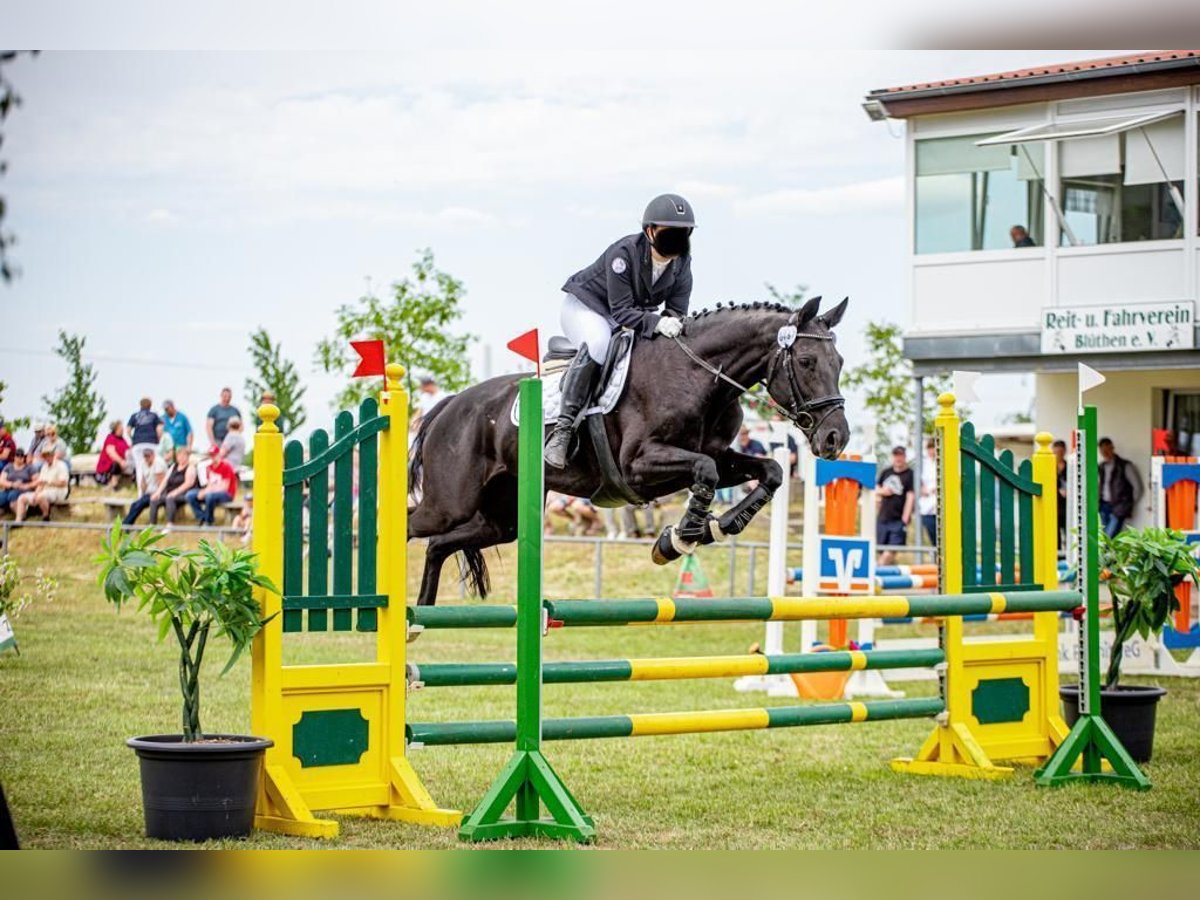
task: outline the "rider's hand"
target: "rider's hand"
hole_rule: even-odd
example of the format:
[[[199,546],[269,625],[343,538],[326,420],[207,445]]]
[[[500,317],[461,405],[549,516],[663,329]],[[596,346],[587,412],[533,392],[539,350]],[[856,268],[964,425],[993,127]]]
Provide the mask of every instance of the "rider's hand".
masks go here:
[[[683,327],[682,323],[679,319],[668,316],[663,316],[659,320],[655,328],[655,332],[669,338],[674,338],[680,334]]]

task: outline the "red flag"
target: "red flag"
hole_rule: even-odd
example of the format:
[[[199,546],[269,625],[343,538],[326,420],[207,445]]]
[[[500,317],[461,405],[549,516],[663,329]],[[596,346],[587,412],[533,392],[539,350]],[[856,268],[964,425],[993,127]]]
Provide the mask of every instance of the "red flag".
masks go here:
[[[534,362],[537,367],[537,376],[541,377],[540,363],[541,359],[538,332],[536,328],[522,334],[508,342],[506,346],[515,353]]]
[[[368,340],[364,341],[351,341],[351,346],[359,354],[360,361],[351,377],[383,376],[385,372],[385,349],[383,340]]]

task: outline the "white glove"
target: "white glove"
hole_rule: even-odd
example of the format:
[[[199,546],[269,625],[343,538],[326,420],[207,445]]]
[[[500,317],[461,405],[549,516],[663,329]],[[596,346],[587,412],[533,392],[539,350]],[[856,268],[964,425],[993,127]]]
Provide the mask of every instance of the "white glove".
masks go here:
[[[669,316],[663,316],[658,321],[655,328],[656,333],[661,334],[668,338],[674,338],[680,334],[683,327],[682,323],[679,319]]]

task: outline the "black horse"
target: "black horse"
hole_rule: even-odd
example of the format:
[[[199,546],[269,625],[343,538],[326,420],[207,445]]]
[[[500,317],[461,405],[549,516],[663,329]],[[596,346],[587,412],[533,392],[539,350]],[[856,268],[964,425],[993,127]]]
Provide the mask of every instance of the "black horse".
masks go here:
[[[651,554],[658,565],[691,552],[695,546],[741,532],[783,481],[781,467],[773,460],[749,456],[730,449],[742,420],[741,396],[748,387],[762,382],[779,410],[801,428],[814,452],[828,459],[836,458],[849,440],[839,382],[842,363],[832,331],[843,316],[848,300],[820,316],[818,297],[798,309],[761,303],[700,312],[687,318],[680,339],[657,338],[635,343],[624,396],[604,422],[614,457],[628,485],[645,501],[691,488],[688,507],[678,526],[664,528]],[[419,605],[435,604],[443,561],[460,552],[473,590],[483,598],[490,587],[482,550],[517,538],[517,430],[509,418],[519,376],[505,375],[480,383],[440,403],[422,422],[410,453],[411,485],[420,484],[420,501],[409,509],[408,538],[428,538]],[[597,457],[581,429],[580,446],[565,470],[546,470],[546,488],[574,496],[592,497],[603,484]],[[718,518],[708,512],[716,489],[751,481],[759,482],[746,498]]]

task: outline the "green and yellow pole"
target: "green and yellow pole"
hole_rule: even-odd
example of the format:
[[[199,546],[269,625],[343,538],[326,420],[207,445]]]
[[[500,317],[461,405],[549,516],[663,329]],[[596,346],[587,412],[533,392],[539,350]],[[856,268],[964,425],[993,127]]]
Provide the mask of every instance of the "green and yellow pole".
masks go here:
[[[1083,596],[1084,614],[1079,631],[1079,717],[1068,735],[1045,765],[1035,773],[1035,782],[1042,786],[1058,786],[1074,781],[1115,783],[1142,790],[1150,789],[1150,781],[1133,760],[1101,715],[1099,631],[1099,502],[1096,407],[1088,406],[1080,409],[1076,434],[1076,501],[1078,537],[1076,542],[1078,587]]]
[[[459,833],[462,840],[474,842],[504,838],[537,836],[591,843],[595,836],[594,822],[585,814],[541,752],[542,728],[541,690],[543,617],[542,594],[544,474],[542,381],[528,377],[519,384],[518,512],[517,663],[515,752],[481,802],[464,821]],[[504,816],[511,805],[514,815]],[[543,804],[549,815],[542,817]]]

